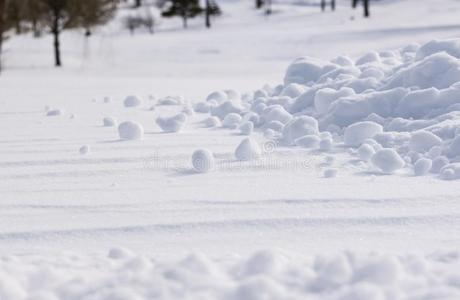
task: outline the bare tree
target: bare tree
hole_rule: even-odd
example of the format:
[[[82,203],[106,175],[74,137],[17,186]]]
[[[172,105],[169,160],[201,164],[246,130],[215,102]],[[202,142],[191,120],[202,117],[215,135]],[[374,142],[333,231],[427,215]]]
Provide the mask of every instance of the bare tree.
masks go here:
[[[256,10],[257,9],[259,9],[263,6],[264,2],[263,0],[256,0],[255,3]]]
[[[72,14],[75,15],[75,19],[76,25],[83,27],[85,30],[85,34],[88,38],[92,33],[92,27],[99,25],[104,24],[110,20],[113,16],[116,9],[116,5],[114,5],[114,0],[85,0],[83,1],[74,1],[72,7]]]
[[[358,3],[358,0],[352,0],[352,8],[356,8]]]
[[[370,16],[369,7],[369,0],[363,0],[364,11],[364,15],[366,18]]]

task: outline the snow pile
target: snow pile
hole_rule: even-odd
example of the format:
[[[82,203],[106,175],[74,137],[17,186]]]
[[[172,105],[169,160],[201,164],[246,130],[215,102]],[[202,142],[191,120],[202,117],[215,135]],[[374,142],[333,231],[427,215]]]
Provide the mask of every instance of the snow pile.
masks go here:
[[[311,148],[323,151],[339,151],[344,148],[354,148],[350,153],[362,161],[363,171],[374,168],[384,173],[392,173],[403,168],[407,174],[423,175],[438,174],[440,178],[449,179],[457,178],[456,168],[451,165],[460,162],[460,40],[432,41],[424,45],[412,44],[396,51],[370,52],[355,60],[344,55],[328,61],[307,57],[297,59],[288,67],[282,84],[272,87],[267,85],[243,97],[234,92],[218,91],[211,93],[206,100],[195,105],[195,110],[209,114],[221,120],[223,127],[234,130],[239,129],[241,134],[250,135],[260,132],[265,138],[277,140],[283,146]],[[218,122],[209,120],[209,127],[216,127]]]
[[[125,121],[127,122],[123,122],[118,126],[118,130],[120,139],[127,140],[139,140],[143,139],[144,130],[141,124],[131,121]]]
[[[114,248],[109,251],[108,255],[82,255],[73,253],[44,256],[37,255],[5,256],[0,258],[0,300],[51,299],[69,300],[94,299],[102,300],[127,299],[192,299],[241,300],[264,299],[324,299],[337,300],[458,299],[460,295],[459,279],[460,275],[460,252],[441,253],[425,256],[411,254],[402,256],[379,254],[365,255],[349,252],[325,256],[292,258],[288,255],[268,250],[261,251],[249,256],[223,262],[213,260],[202,254],[191,254],[177,261],[163,261],[147,256],[137,254],[122,248]]]

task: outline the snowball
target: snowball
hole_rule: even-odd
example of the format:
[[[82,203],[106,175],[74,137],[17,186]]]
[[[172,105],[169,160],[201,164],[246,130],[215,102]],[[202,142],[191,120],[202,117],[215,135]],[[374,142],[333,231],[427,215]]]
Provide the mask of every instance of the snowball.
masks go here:
[[[319,133],[317,120],[311,117],[307,116],[301,116],[295,118],[284,126],[283,131],[283,137],[286,142],[291,145],[294,144],[295,140],[300,137],[307,135],[316,135]]]
[[[131,121],[125,121],[127,122],[122,122],[118,127],[119,136],[121,139],[128,140],[140,140],[143,138],[144,130],[141,124]]]
[[[83,145],[85,146],[81,146],[79,149],[79,153],[83,155],[85,155],[89,153],[90,151],[90,147],[88,145]]]
[[[243,110],[244,109],[240,107],[229,101],[226,101],[221,104],[215,107],[211,107],[211,114],[212,116],[216,116],[223,120],[227,114],[234,113],[240,114]]]
[[[217,103],[221,103],[228,100],[228,94],[223,91],[217,91],[213,92],[207,96],[206,101],[210,101],[213,100],[217,102]]]
[[[460,163],[451,163],[453,164],[449,164],[443,167],[440,172],[441,176],[442,179],[447,180],[451,180],[460,179]]]
[[[236,129],[239,125],[242,120],[242,118],[239,114],[235,113],[230,113],[226,115],[222,123],[223,126],[227,128]]]
[[[62,109],[50,109],[52,110],[48,110],[46,114],[48,116],[59,116],[64,114],[64,110]]]
[[[218,117],[212,116],[203,121],[205,126],[211,128],[220,127],[222,125],[220,119]]]
[[[437,136],[430,132],[423,130],[412,133],[409,144],[410,149],[417,152],[424,153],[430,150],[432,147],[441,145],[442,144],[442,140]]]
[[[195,112],[200,113],[209,113],[211,109],[212,105],[206,102],[199,102],[195,104],[194,107]]]
[[[429,172],[432,167],[432,160],[431,160],[427,158],[421,158],[417,160],[414,166],[414,172],[415,176],[421,176],[425,175]]]
[[[397,170],[402,168],[405,166],[405,162],[400,156],[394,149],[383,149],[378,151],[372,156],[371,161],[373,165],[385,173],[392,173]]]
[[[129,95],[131,96],[127,96],[124,101],[124,106],[127,107],[136,107],[141,105],[141,101],[139,97],[134,95]]]
[[[306,148],[318,148],[321,140],[317,135],[306,135],[295,140],[295,144],[298,146]]]
[[[325,73],[335,66],[328,62],[318,59],[310,57],[303,57],[295,60],[289,66],[286,72],[284,79],[284,84],[287,85],[293,83],[305,84],[312,81],[316,81]]]
[[[328,168],[330,169],[325,169],[323,173],[323,176],[326,178],[333,178],[337,176],[338,170],[339,169],[332,168]]]
[[[243,135],[251,135],[254,129],[254,125],[251,121],[247,121],[241,124],[239,130],[240,128],[240,133]]]
[[[117,120],[112,117],[107,117],[103,118],[103,126],[108,127],[113,127],[117,125]]]
[[[362,144],[358,149],[357,153],[359,158],[364,161],[369,161],[375,153],[375,148],[368,144]]]
[[[206,173],[212,169],[213,169],[214,165],[214,158],[212,152],[206,149],[200,149],[195,151],[192,155],[192,164],[195,171],[201,173]]]
[[[383,132],[383,127],[379,124],[369,121],[355,123],[347,127],[344,134],[344,141],[347,146],[355,147],[361,145],[366,139],[371,138],[376,134]]]
[[[449,160],[444,156],[439,156],[432,161],[432,166],[430,172],[433,173],[439,173],[443,167],[449,164]]]
[[[250,160],[259,158],[261,155],[261,149],[257,142],[249,138],[245,138],[239,145],[236,149],[235,152],[235,156],[237,160],[247,161]]]
[[[319,149],[323,151],[328,151],[332,148],[333,142],[332,138],[322,138],[319,144]]]
[[[170,132],[168,133],[176,132],[180,131],[180,130],[185,123],[187,118],[185,114],[181,113],[174,116],[168,118],[158,117],[156,120],[157,125],[165,132]]]

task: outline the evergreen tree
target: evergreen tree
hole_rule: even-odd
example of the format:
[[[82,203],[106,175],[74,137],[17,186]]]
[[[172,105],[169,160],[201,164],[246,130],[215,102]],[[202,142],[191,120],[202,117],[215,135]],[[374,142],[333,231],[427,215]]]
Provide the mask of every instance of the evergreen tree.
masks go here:
[[[166,10],[161,13],[165,17],[181,16],[183,21],[183,27],[187,29],[187,22],[188,18],[191,18],[203,13],[203,9],[200,5],[198,0],[171,0],[166,3],[170,6]]]
[[[210,20],[212,15],[220,15],[221,13],[221,11],[219,7],[215,1],[213,0],[205,0],[206,7],[205,8],[205,24],[207,28],[211,28],[211,24]]]

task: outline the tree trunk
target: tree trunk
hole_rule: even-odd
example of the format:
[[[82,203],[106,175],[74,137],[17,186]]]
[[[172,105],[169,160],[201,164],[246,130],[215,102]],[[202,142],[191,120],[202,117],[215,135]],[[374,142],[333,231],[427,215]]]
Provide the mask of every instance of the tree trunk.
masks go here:
[[[336,5],[336,1],[335,0],[331,0],[331,10],[335,11]]]
[[[211,11],[210,4],[210,0],[206,0],[205,15],[205,24],[207,28],[209,28],[211,27],[210,16]]]
[[[142,4],[142,0],[135,0],[135,7],[140,7]]]
[[[53,42],[54,47],[55,65],[56,67],[60,67],[61,65],[60,48],[59,33],[60,35],[59,20],[60,12],[58,11],[54,11],[52,28],[52,32],[54,39],[54,44]]]
[[[369,7],[369,0],[363,0],[364,4],[363,2],[364,6],[364,17],[366,17],[366,18],[370,16]]]
[[[6,1],[4,0],[0,0],[0,74],[2,70],[2,63],[1,59],[3,40],[4,22],[4,14]]]
[[[271,15],[272,11],[272,0],[265,0],[267,1],[266,6],[266,15]]]
[[[325,11],[326,5],[326,0],[321,0],[321,10],[324,11]]]
[[[181,1],[182,5],[182,14],[183,24],[183,28],[187,28],[188,26],[187,20],[188,16],[188,0],[183,0]]]
[[[356,8],[358,3],[358,0],[352,0],[352,8]]]
[[[256,8],[259,9],[263,6],[263,0],[256,0]]]

